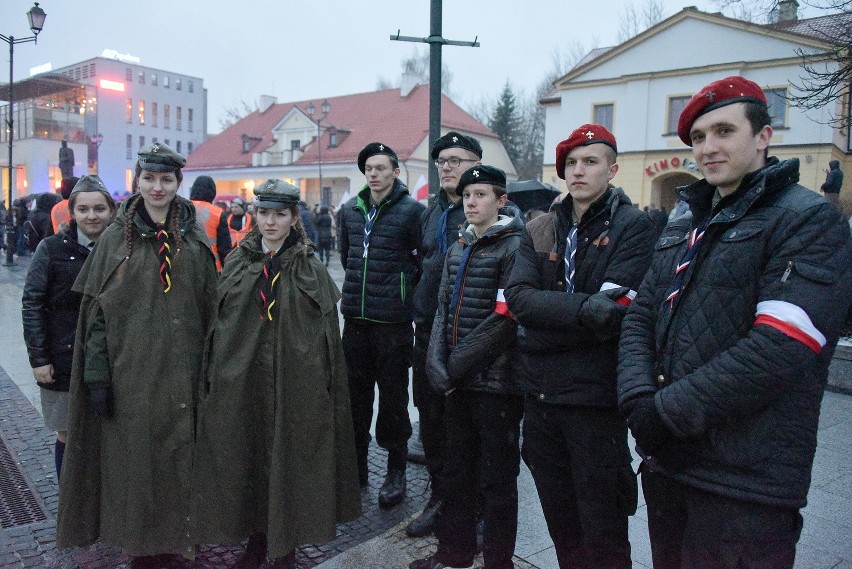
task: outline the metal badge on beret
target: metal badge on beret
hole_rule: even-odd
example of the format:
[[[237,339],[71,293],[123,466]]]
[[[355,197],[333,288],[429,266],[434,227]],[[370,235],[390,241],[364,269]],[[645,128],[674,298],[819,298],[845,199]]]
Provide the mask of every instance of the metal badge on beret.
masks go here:
[[[697,118],[708,112],[733,103],[742,102],[750,102],[767,105],[766,96],[759,85],[741,76],[730,76],[707,85],[691,98],[680,115],[678,123],[678,137],[688,146],[693,146],[689,134],[692,126]]]
[[[85,175],[79,179],[72,190],[71,194],[86,192],[100,191],[101,192],[109,192],[101,179],[96,175]]]
[[[360,152],[358,156],[358,166],[361,172],[365,174],[365,164],[367,159],[372,156],[382,154],[391,157],[393,160],[398,162],[398,157],[394,150],[386,144],[379,142],[374,142],[365,146]]]
[[[254,201],[254,205],[259,208],[276,209],[282,209],[291,204],[298,203],[300,196],[300,191],[298,187],[284,181],[275,179],[269,179],[254,188],[253,192],[255,197]]]
[[[616,154],[618,151],[615,137],[611,132],[602,125],[594,124],[584,124],[573,131],[569,137],[558,144],[556,148],[556,168],[558,177],[565,180],[564,169],[566,160],[569,153],[575,148],[579,146],[584,146],[597,143],[602,143],[611,147]]]
[[[145,170],[160,172],[173,172],[182,168],[186,163],[186,159],[168,146],[160,142],[156,142],[140,149],[137,154],[140,167]]]
[[[443,150],[450,148],[460,148],[468,150],[475,154],[481,160],[483,153],[481,145],[477,139],[454,131],[450,131],[436,140],[431,151],[431,157],[433,160],[438,158],[439,153]]]
[[[504,188],[506,187],[506,176],[504,171],[496,167],[488,165],[476,165],[466,170],[461,176],[455,191],[457,195],[461,196],[465,187],[472,184],[482,183]]]

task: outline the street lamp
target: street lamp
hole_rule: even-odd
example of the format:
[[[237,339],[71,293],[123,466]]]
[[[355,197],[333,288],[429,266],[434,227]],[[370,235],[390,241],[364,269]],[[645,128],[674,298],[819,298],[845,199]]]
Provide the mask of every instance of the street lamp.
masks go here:
[[[316,120],[317,128],[317,138],[318,160],[320,201],[322,202],[323,198],[322,197],[323,188],[322,179],[321,144],[321,123],[328,115],[331,105],[326,98],[321,105],[322,115]],[[306,109],[308,116],[312,118],[316,112],[316,107],[313,102],[310,102]]]
[[[9,70],[8,97],[9,101],[7,122],[8,136],[8,194],[6,228],[6,258],[4,264],[8,266],[14,264],[13,252],[16,246],[15,239],[15,227],[11,218],[14,182],[13,147],[13,107],[14,103],[13,88],[13,68],[14,46],[17,44],[31,42],[37,43],[37,36],[42,31],[47,14],[40,8],[37,1],[34,6],[26,13],[33,36],[22,38],[17,38],[0,34],[0,38],[9,45]]]

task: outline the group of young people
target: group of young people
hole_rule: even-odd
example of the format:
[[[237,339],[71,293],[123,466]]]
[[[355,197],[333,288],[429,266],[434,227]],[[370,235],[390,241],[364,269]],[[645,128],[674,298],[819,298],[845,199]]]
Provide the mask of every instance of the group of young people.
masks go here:
[[[237,567],[295,567],[295,546],[331,540],[337,524],[360,515],[360,488],[369,485],[368,452],[375,388],[379,387],[378,444],[387,450],[387,468],[378,499],[383,508],[405,499],[409,365],[432,490],[426,509],[406,529],[414,537],[436,531],[438,551],[411,563],[410,569],[470,568],[477,553],[477,525],[483,525],[482,553],[486,569],[511,569],[517,531],[517,478],[522,457],[531,470],[560,567],[631,568],[628,517],[636,513],[638,488],[628,443],[628,426],[637,442],[654,568],[792,568],[812,466],[822,391],[852,289],[850,228],[834,205],[798,184],[798,161],[767,157],[772,133],[764,92],[753,82],[735,75],[710,83],[690,100],[680,118],[678,135],[691,148],[704,179],[680,189],[689,211],[670,222],[662,234],[612,181],[618,171],[616,138],[600,124],[581,125],[556,147],[557,173],[568,185],[564,200],[526,225],[507,195],[505,172],[484,163],[480,141],[453,130],[437,140],[430,152],[440,173],[441,191],[426,210],[407,194],[394,150],[380,141],[365,146],[357,161],[368,182],[341,211],[341,257],[346,273],[341,296],[300,225],[299,188],[273,178],[255,187],[256,225],[225,260],[221,276],[190,202],[177,195],[185,159],[161,143],[140,149],[134,194],[117,209],[97,176],[84,176],[70,194],[71,224],[36,250],[24,298],[25,331],[36,380],[48,390],[70,389],[70,398],[43,396],[45,420],[57,433],[57,473],[61,468],[57,542],[63,547],[105,541],[133,555],[133,567],[159,567],[169,555],[193,556],[196,544],[249,542]],[[337,301],[346,323],[340,338]]]

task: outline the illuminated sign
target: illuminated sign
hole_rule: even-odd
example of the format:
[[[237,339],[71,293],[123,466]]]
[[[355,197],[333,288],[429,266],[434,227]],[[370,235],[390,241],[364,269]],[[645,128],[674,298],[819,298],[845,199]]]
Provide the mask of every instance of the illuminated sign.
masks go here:
[[[105,58],[112,59],[128,63],[134,63],[138,64],[142,61],[139,57],[128,54],[123,54],[115,50],[111,49],[106,49],[102,52],[101,56]]]
[[[29,73],[31,77],[38,74],[51,71],[52,69],[52,64],[49,62],[41,65],[30,68]]]
[[[125,87],[124,83],[105,79],[101,79],[99,83],[100,87],[104,89],[114,91],[123,92],[125,91]]]

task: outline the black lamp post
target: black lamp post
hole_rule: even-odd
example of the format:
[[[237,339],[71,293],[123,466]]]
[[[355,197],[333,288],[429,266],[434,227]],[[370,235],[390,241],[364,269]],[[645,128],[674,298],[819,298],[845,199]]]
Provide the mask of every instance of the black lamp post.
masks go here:
[[[327,116],[330,110],[330,104],[326,98],[321,105],[322,115],[316,120],[317,128],[318,167],[319,173],[319,197],[322,202],[322,195],[323,189],[322,176],[321,145],[320,141],[321,137],[321,123]],[[308,116],[312,118],[316,112],[316,107],[311,101],[306,108]]]
[[[13,87],[13,67],[14,45],[22,43],[33,42],[37,43],[37,36],[42,31],[47,14],[40,8],[37,1],[34,6],[27,12],[30,28],[34,35],[29,37],[17,38],[0,34],[0,38],[9,45],[9,82],[8,86],[9,96],[9,101],[7,125],[8,133],[8,194],[6,228],[6,258],[4,264],[8,266],[14,264],[14,251],[16,247],[15,238],[15,226],[12,220],[13,187],[15,187],[13,157],[13,139],[14,135],[13,124],[13,108],[14,104]]]

